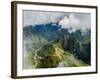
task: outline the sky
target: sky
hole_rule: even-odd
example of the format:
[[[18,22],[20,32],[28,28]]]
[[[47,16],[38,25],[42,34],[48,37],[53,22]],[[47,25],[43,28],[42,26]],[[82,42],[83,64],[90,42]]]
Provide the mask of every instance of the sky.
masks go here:
[[[47,11],[49,12],[45,11],[36,11],[32,10],[34,11],[24,10],[23,13],[23,21],[24,19],[23,23],[23,27],[27,26],[28,25],[33,25],[46,24],[51,23],[55,23],[59,22],[57,23],[63,27],[61,28],[70,28],[74,30],[79,29],[85,30],[86,29],[91,27],[91,14],[87,13],[78,13],[64,12],[57,12]]]

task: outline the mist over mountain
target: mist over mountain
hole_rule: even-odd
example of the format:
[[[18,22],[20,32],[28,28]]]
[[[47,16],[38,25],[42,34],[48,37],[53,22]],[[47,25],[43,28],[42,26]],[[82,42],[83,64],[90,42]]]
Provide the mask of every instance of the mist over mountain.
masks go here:
[[[60,23],[50,23],[48,24],[32,25],[30,25],[23,27],[23,36],[24,53],[31,55],[31,57],[29,57],[31,61],[29,62],[34,65],[38,64],[37,65],[36,67],[35,65],[35,69],[37,67],[43,68],[50,67],[58,67],[62,65],[60,64],[66,65],[66,67],[75,66],[79,66],[84,65],[82,66],[91,65],[91,59],[90,61],[91,51],[90,49],[91,45],[91,32],[89,28],[88,30],[88,28],[84,30],[82,29],[78,29],[78,28],[73,31],[73,29],[71,28],[67,28],[63,27],[63,25],[58,24]],[[62,50],[63,52],[64,53],[60,52],[60,53],[58,51],[58,55],[60,54],[60,56],[64,56],[64,58],[60,60],[59,61],[59,57],[56,57],[55,61],[54,59],[51,58],[54,57],[49,53],[55,54],[53,55],[57,56],[57,53],[52,49],[56,50],[59,49],[57,50]],[[47,63],[43,64],[41,61],[43,60],[44,63],[45,58],[46,59],[51,60],[51,62],[52,62],[52,59],[54,62],[56,61],[57,63],[50,63],[47,61],[45,61]],[[60,48],[56,45],[57,46],[52,48],[48,46],[52,44],[52,47],[55,43],[53,42],[55,42],[60,45]],[[45,56],[43,57],[42,55],[42,60],[40,56],[41,55],[37,56],[35,55],[38,55],[38,53],[39,51],[39,55],[40,54]],[[67,60],[66,58],[64,62],[60,62],[63,61],[66,56]],[[36,57],[37,62],[37,64],[35,60],[34,60]],[[46,47],[44,50],[43,47],[46,46]],[[73,61],[73,57],[74,59],[76,62]],[[47,64],[52,64],[54,65],[49,65]],[[46,56],[50,55],[49,56],[49,57]],[[38,52],[36,52],[37,51],[38,49]],[[35,58],[33,58],[34,56]],[[73,66],[72,64],[73,62]],[[70,54],[72,55],[69,55]]]

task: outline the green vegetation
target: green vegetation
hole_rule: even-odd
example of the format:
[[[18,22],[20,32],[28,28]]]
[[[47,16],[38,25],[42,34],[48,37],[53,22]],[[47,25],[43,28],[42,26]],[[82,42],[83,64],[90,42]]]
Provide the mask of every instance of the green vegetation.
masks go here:
[[[86,31],[77,30],[73,32],[69,32],[69,29],[65,29],[58,25],[59,24],[53,25],[51,23],[49,24],[43,25],[29,26],[24,28],[23,31],[24,33],[23,38],[25,43],[24,44],[24,49],[27,50],[28,58],[29,63],[34,67],[32,68],[46,68],[63,67],[72,67],[87,66],[91,65],[91,33],[90,29],[86,29]]]
[[[29,58],[33,65],[37,68],[50,68],[63,66],[66,67],[76,67],[81,66],[85,66],[89,65],[80,60],[76,59],[72,53],[65,51],[63,49],[59,43],[54,41],[52,42],[47,44],[38,49],[33,53],[34,55],[35,56],[31,55],[30,54]],[[62,66],[61,64],[60,66],[60,62],[63,62]]]

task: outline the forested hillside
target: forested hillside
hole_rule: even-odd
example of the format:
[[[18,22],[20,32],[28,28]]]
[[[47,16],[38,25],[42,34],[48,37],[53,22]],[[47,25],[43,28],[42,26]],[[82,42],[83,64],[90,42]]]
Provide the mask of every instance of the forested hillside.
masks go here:
[[[23,41],[24,49],[25,49],[27,54],[28,54],[28,60],[33,67],[34,68],[45,68],[62,67],[74,67],[83,66],[87,66],[91,65],[91,49],[91,33],[90,29],[83,30],[79,29],[78,29],[74,31],[70,28],[66,29],[62,27],[62,26],[57,23],[48,23],[50,24],[33,25],[29,25],[24,27],[23,30],[23,37],[24,43]]]

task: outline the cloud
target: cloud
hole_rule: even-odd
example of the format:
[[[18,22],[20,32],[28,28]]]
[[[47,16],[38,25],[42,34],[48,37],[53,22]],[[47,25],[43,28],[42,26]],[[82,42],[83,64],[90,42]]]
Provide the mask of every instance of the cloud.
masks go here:
[[[33,25],[42,24],[55,23],[58,21],[59,21],[60,18],[65,15],[65,13],[51,12],[37,11],[24,11],[24,26],[29,25]]]
[[[59,25],[63,26],[62,27],[62,28],[75,29],[80,28],[78,26],[80,21],[72,14],[70,15],[68,16],[70,17],[66,16],[62,19],[60,20]]]
[[[91,24],[91,14],[87,13],[77,13],[65,12],[67,13],[63,12],[58,12],[44,11],[30,11],[26,10],[22,13],[25,14],[23,16],[23,20],[24,24],[23,25],[24,27],[28,25],[38,25],[42,24],[55,23],[59,22],[59,25],[61,25],[63,29],[64,28],[70,28],[71,30],[71,27],[73,31],[78,30],[76,29],[86,30],[84,29],[89,28],[90,30]]]

